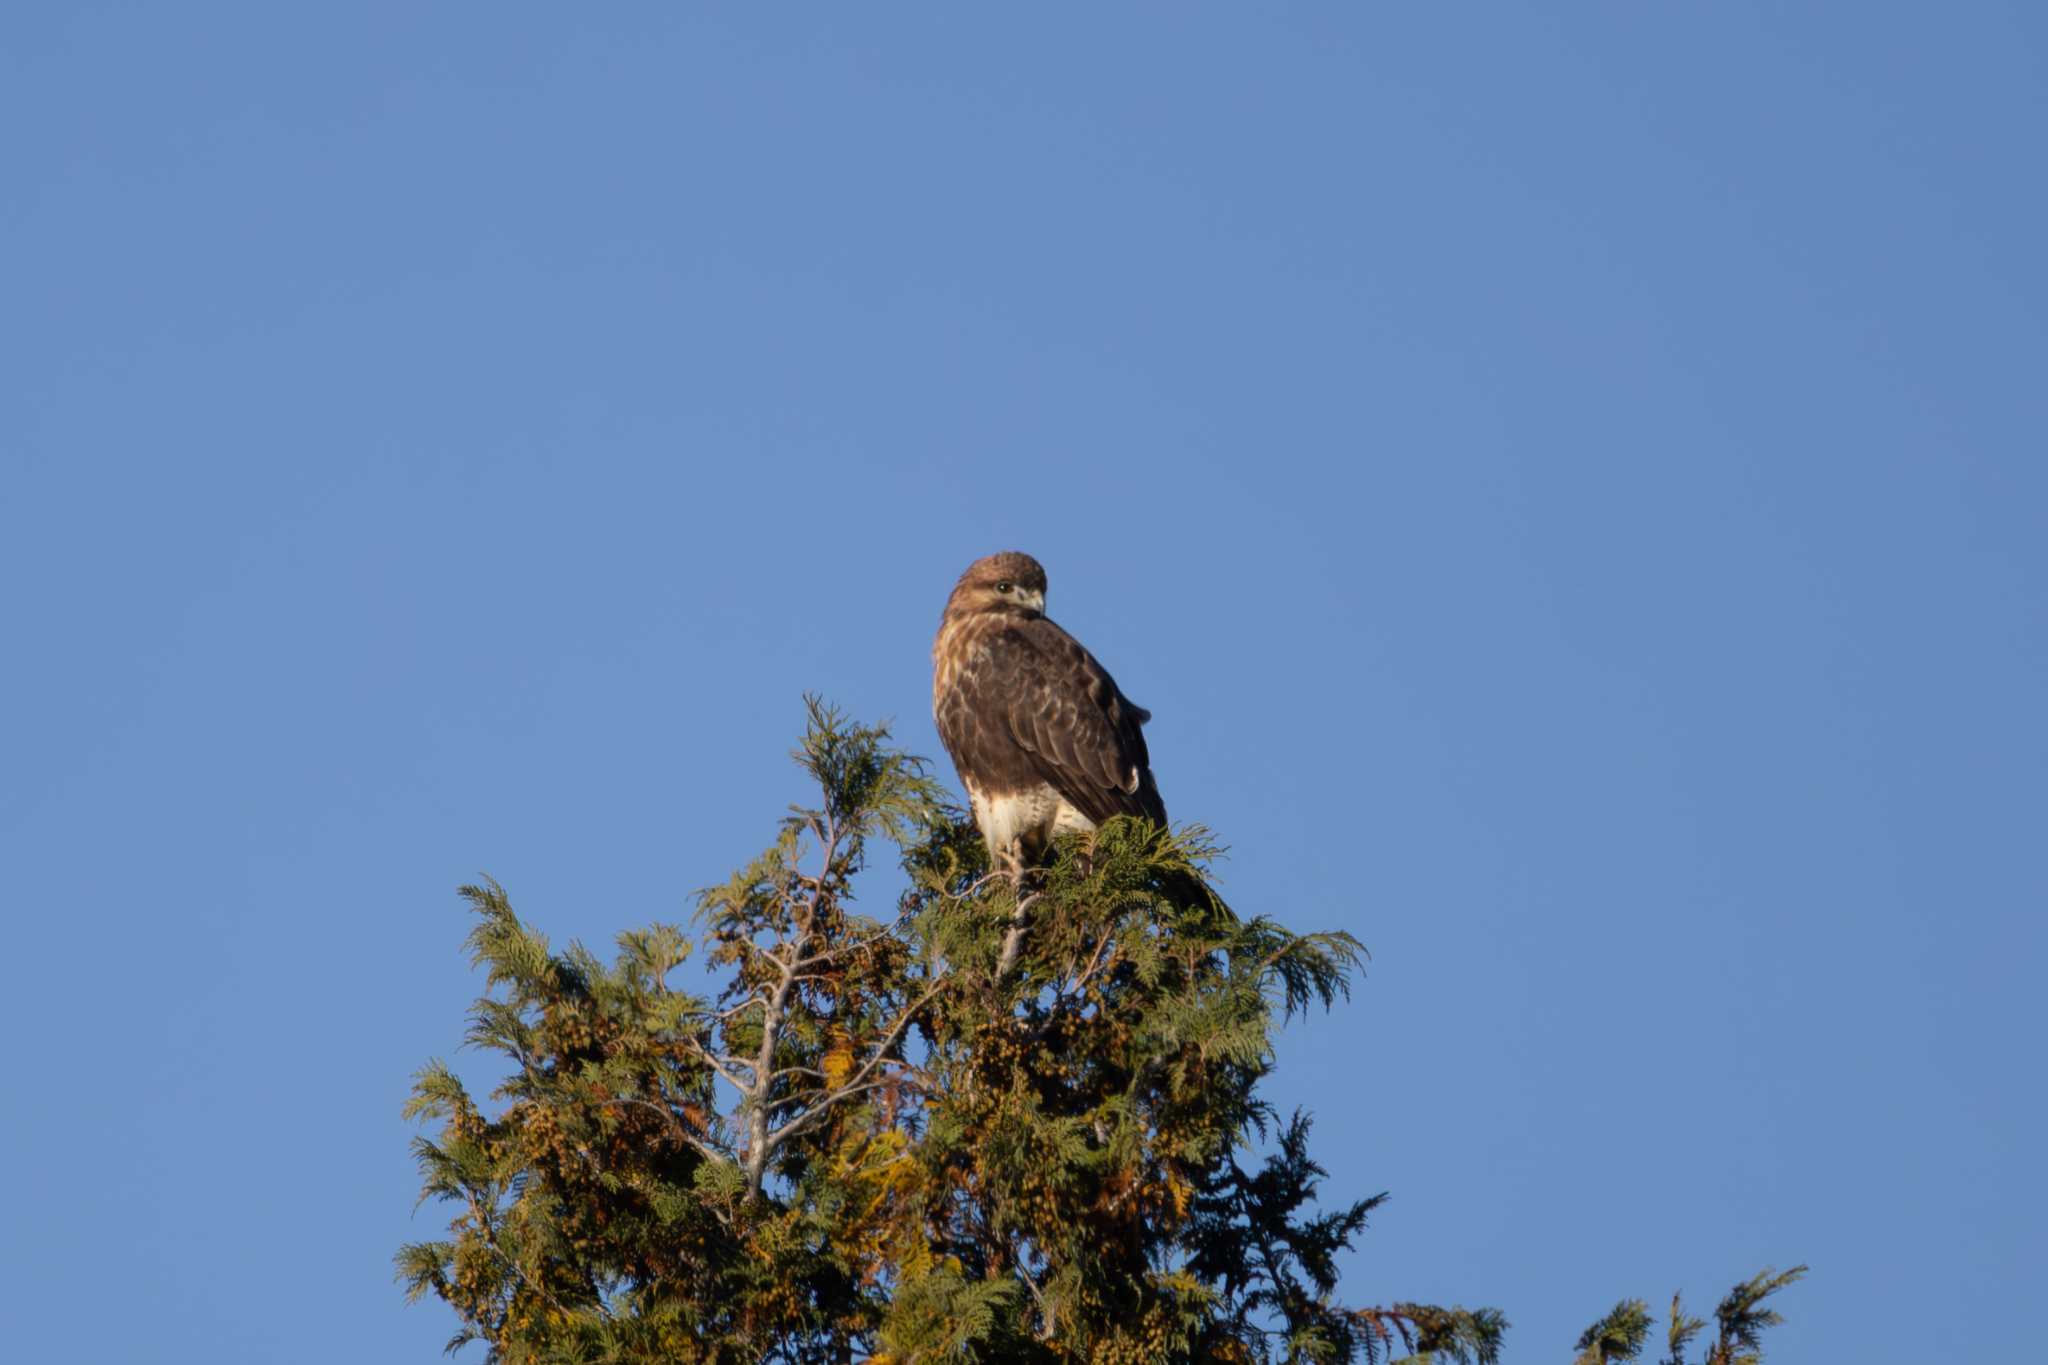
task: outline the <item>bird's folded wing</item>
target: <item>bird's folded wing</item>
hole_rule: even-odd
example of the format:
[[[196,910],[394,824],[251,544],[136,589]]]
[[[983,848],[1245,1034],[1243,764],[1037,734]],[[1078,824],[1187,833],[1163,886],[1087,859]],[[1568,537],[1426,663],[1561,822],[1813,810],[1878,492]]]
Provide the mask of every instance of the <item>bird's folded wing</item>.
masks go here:
[[[1140,793],[1149,762],[1140,726],[1146,714],[1123,698],[1113,680],[1087,650],[1053,622],[1040,617],[992,642],[989,660],[994,675],[1004,680],[1006,721],[1016,743],[1032,755],[1041,776],[1072,805],[1097,824],[1116,814],[1152,815]]]

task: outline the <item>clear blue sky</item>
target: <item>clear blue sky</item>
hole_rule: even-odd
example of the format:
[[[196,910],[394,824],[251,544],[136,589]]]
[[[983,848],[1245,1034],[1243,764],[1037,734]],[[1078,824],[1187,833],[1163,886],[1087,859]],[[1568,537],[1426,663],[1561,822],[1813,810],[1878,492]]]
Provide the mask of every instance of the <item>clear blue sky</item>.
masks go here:
[[[0,572],[5,574],[0,880],[9,970],[0,1309],[17,1360],[429,1360],[453,1326],[442,1308],[402,1306],[388,1255],[426,1234],[398,1110],[414,1067],[457,1046],[473,989],[453,886],[487,870],[558,940],[669,918],[761,845],[800,785],[784,758],[814,688],[935,755],[925,651],[949,582],[977,554],[1024,547],[1049,565],[1052,607],[1145,706],[1170,809],[1220,831],[1232,900],[1304,928],[1350,928],[1375,954],[1355,1002],[1289,1032],[1273,1098],[1313,1106],[1332,1196],[1395,1192],[1350,1264],[1347,1296],[1494,1303],[1511,1317],[1510,1362],[1553,1361],[1618,1296],[1713,1298],[1763,1264],[1813,1263],[1777,1340],[1784,1361],[2026,1357],[2041,1279],[2048,540],[2048,20],[2025,4],[779,6],[76,4],[11,7],[0,30]]]

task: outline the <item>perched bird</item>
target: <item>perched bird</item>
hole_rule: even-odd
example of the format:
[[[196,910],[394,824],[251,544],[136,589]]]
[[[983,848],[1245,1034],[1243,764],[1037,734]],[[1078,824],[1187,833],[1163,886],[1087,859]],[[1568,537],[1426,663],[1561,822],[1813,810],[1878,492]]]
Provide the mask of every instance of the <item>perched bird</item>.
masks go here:
[[[934,646],[934,713],[939,733],[956,766],[994,866],[1014,874],[1040,857],[1057,834],[1091,830],[1116,814],[1141,816],[1163,826],[1167,816],[1152,773],[1141,727],[1151,715],[1124,696],[1106,669],[1075,639],[1044,614],[1047,579],[1043,567],[1029,555],[1009,551],[977,560],[961,576],[947,601]]]

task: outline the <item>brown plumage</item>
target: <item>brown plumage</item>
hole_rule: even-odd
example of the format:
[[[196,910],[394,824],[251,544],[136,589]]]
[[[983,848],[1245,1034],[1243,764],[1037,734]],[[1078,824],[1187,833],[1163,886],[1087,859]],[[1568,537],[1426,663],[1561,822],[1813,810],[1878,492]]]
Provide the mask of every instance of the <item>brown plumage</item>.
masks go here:
[[[1138,815],[1164,826],[1167,816],[1152,774],[1141,727],[1151,716],[1123,695],[1109,673],[1081,644],[1043,614],[1046,579],[1042,566],[1027,554],[1008,552],[978,560],[962,575],[948,599],[934,646],[934,712],[937,728],[967,790],[976,820],[996,866],[1014,870],[1041,855],[1056,833],[1092,829],[1115,814]]]

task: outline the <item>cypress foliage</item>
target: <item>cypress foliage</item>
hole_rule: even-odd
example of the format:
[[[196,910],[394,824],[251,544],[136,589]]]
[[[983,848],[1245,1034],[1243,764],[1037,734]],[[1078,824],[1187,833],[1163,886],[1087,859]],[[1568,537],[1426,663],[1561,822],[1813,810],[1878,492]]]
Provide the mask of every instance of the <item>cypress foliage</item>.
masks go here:
[[[726,883],[700,893],[695,934],[671,923],[623,933],[610,963],[575,945],[556,951],[492,882],[462,889],[477,919],[467,947],[487,978],[466,1038],[511,1066],[487,1113],[442,1062],[420,1071],[406,1113],[437,1125],[415,1141],[423,1199],[450,1207],[448,1237],[403,1246],[396,1265],[410,1297],[438,1296],[460,1320],[449,1350],[482,1341],[490,1363],[677,1362],[934,1365],[938,1362],[1382,1362],[1401,1355],[1494,1365],[1506,1324],[1498,1311],[1406,1303],[1347,1308],[1336,1297],[1336,1262],[1385,1195],[1317,1213],[1307,1117],[1279,1118],[1258,1096],[1278,1023],[1344,994],[1364,952],[1348,934],[1299,934],[1234,912],[1206,889],[1207,837],[1122,819],[1062,846],[1022,887],[990,872],[980,841],[918,759],[893,747],[885,728],[857,724],[814,700],[797,760],[818,784],[818,806],[792,809],[770,846]],[[1746,1282],[1723,1306],[1711,1365],[1748,1365],[1771,1314],[1758,1306],[1800,1272]],[[1627,1301],[1579,1342],[1582,1362],[1633,1359],[1649,1330],[1641,1302]],[[853,890],[872,853],[892,845],[910,884],[886,918],[856,910]],[[697,951],[724,985],[710,998],[678,989],[671,977]],[[1673,1361],[1689,1340],[1674,1302]]]
[[[1809,1268],[1801,1265],[1780,1273],[1768,1268],[1733,1287],[1716,1308],[1715,1322],[1719,1332],[1700,1359],[1700,1365],[1759,1365],[1763,1359],[1762,1330],[1782,1323],[1782,1315],[1762,1306],[1765,1299],[1803,1277]],[[1574,1365],[1605,1365],[1637,1359],[1646,1343],[1655,1319],[1642,1299],[1624,1300],[1580,1336]],[[1687,1365],[1685,1354],[1689,1345],[1709,1324],[1684,1312],[1680,1295],[1674,1293],[1667,1333],[1668,1353],[1660,1365]]]

